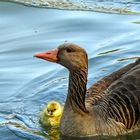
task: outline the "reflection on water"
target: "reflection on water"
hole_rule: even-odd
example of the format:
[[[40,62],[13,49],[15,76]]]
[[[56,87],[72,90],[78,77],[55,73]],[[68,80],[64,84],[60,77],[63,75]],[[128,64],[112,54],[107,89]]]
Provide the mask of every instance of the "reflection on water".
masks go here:
[[[101,55],[111,53],[121,50],[119,49],[115,49],[111,50],[104,52],[99,53],[98,55]]]
[[[57,129],[44,130],[40,125],[38,119],[40,110],[42,110],[43,106],[51,100],[58,100],[63,106],[67,92],[68,76],[68,71],[64,68],[58,65],[47,62],[34,58],[33,55],[36,52],[52,49],[67,40],[78,44],[85,48],[87,51],[89,59],[89,64],[88,87],[101,78],[107,75],[129,63],[133,62],[136,58],[140,56],[140,31],[139,24],[134,24],[135,21],[140,21],[140,17],[136,15],[109,14],[86,11],[79,11],[36,8],[5,2],[0,2],[0,36],[1,34],[0,43],[0,61],[1,59],[0,68],[0,121],[0,139],[9,140],[9,139],[16,140],[30,139],[33,140],[58,139],[59,133]],[[138,139],[140,136],[138,132],[137,132],[127,136],[115,138],[112,138],[117,140],[134,139]],[[112,139],[111,138],[99,136],[93,139]],[[61,137],[61,139],[70,139]],[[90,140],[94,138],[86,138]],[[135,3],[133,7],[136,7]]]
[[[129,57],[130,58],[126,58],[118,59],[118,61],[131,60],[137,60],[139,58],[140,58],[140,57]]]
[[[140,10],[139,8],[140,2],[135,0],[108,0],[110,1],[104,0],[8,0],[10,1],[18,3],[21,3],[28,6],[42,7],[53,8],[61,9],[74,10],[94,11],[98,12],[113,13],[130,14],[140,14]]]
[[[140,24],[140,21],[135,21],[131,23]]]

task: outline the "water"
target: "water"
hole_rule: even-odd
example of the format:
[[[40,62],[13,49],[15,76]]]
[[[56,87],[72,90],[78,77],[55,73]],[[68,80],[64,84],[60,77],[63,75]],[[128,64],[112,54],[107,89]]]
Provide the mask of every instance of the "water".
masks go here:
[[[86,11],[74,10],[62,10],[47,8],[39,8],[26,6],[2,1],[0,4],[0,61],[1,59],[0,68],[0,140],[23,140],[32,139],[30,140],[58,139],[59,133],[53,130],[45,132],[40,126],[38,120],[39,113],[43,106],[50,100],[58,100],[63,106],[67,91],[68,71],[61,66],[34,58],[33,54],[37,52],[44,51],[55,48],[60,44],[66,41],[74,42],[85,48],[89,56],[89,63],[88,88],[99,79],[107,75],[129,63],[133,62],[136,58],[140,56],[140,18],[139,14],[133,12],[125,14],[112,12],[112,15],[109,11],[101,12]],[[137,132],[129,136],[116,138],[120,140],[129,139],[140,139],[140,134]],[[131,11],[135,10],[139,11],[139,1],[131,1]],[[118,3],[117,6],[123,7],[125,3]],[[116,5],[116,0],[111,2]],[[102,4],[106,3],[104,0]],[[33,5],[31,2],[29,6]]]
[[[50,8],[66,9],[81,10],[95,11],[102,12],[118,13],[129,14],[140,14],[140,1],[138,0],[8,0],[10,1],[20,3],[29,6],[45,7]]]

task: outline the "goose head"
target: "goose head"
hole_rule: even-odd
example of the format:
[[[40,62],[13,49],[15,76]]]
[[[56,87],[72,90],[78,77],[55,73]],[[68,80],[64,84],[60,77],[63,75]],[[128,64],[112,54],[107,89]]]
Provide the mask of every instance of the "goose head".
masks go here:
[[[40,58],[48,61],[53,62],[60,64],[65,67],[71,71],[74,71],[82,69],[87,69],[87,54],[85,50],[79,46],[75,44],[71,43],[65,43],[61,45],[56,49],[45,52],[40,53],[36,53],[34,56],[38,58]]]

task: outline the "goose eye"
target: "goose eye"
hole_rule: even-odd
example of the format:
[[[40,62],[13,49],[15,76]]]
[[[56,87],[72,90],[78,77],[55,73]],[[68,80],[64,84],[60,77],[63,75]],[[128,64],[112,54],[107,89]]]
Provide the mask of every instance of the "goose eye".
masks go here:
[[[68,48],[65,50],[69,53],[73,51],[69,48]]]

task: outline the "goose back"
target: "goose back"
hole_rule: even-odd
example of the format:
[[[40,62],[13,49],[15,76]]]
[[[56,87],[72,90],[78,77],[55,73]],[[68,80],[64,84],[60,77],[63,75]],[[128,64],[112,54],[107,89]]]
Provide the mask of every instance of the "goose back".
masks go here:
[[[91,88],[87,90],[86,99],[86,105],[89,110],[93,109],[95,112],[97,114],[102,118],[104,122],[107,122],[111,120],[115,121],[123,125],[124,129],[129,131],[131,129],[138,128],[140,124],[140,59],[134,63],[130,64],[119,70],[106,77],[94,84]]]

